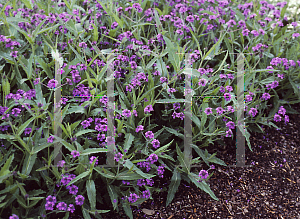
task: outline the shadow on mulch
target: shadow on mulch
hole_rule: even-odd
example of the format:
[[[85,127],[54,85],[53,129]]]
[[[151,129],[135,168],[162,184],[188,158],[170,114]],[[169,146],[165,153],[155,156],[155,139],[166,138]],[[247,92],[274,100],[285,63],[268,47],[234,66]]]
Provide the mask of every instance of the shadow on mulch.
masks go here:
[[[263,127],[264,133],[251,133],[250,140],[253,152],[250,151],[246,143],[246,153],[245,165],[254,165],[251,167],[226,167],[219,165],[215,165],[214,175],[208,181],[212,190],[220,201],[215,201],[206,193],[199,189],[193,184],[188,185],[186,181],[182,181],[176,194],[173,200],[168,207],[165,207],[166,203],[167,191],[152,194],[153,200],[148,200],[139,207],[132,207],[134,219],[143,218],[153,219],[158,218],[170,219],[225,218],[300,218],[300,178],[296,176],[300,175],[299,155],[300,135],[299,137],[300,123],[300,114],[288,114],[290,121],[286,126],[284,121],[278,122],[273,122],[282,130],[276,130],[275,128]],[[221,159],[228,165],[235,165],[236,144],[234,135],[234,139],[228,138],[224,139],[225,146],[216,142],[212,146],[206,147],[210,154],[217,152],[217,157]],[[105,219],[118,218],[128,218],[120,205],[120,214],[112,212],[100,215]],[[156,186],[168,188],[172,174],[165,174],[164,179],[158,179],[155,183]],[[300,102],[290,106],[300,113]],[[154,214],[148,215],[143,212],[144,209],[155,210]],[[199,172],[201,169],[193,168],[192,172]],[[209,169],[205,165],[204,169]]]

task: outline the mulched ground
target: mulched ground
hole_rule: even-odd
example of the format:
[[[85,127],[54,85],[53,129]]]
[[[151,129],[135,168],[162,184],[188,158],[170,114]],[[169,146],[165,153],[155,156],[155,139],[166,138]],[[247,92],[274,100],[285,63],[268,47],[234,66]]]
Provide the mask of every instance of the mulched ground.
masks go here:
[[[144,218],[149,219],[160,218],[167,219],[226,218],[292,218],[300,218],[300,172],[299,155],[300,137],[299,133],[300,127],[300,114],[288,114],[290,118],[290,122],[286,126],[283,121],[275,123],[281,130],[277,130],[274,128],[264,127],[264,133],[251,133],[250,139],[253,150],[251,153],[246,143],[246,165],[255,164],[253,167],[226,167],[217,165],[213,175],[208,182],[211,188],[220,201],[215,201],[206,193],[199,189],[193,184],[188,185],[184,180],[180,185],[179,189],[170,205],[165,208],[167,191],[152,194],[153,200],[149,200],[141,204],[140,208],[132,207],[133,211],[133,219]],[[217,152],[217,157],[223,160],[228,165],[235,165],[236,148],[235,137],[233,139],[229,138],[225,138],[224,142],[227,146],[224,146],[215,142],[214,146],[206,147],[210,154]],[[104,219],[119,218],[128,218],[120,205],[120,214],[111,212],[101,215]],[[154,182],[156,186],[167,188],[170,182],[171,176],[166,174],[165,179],[158,179]],[[300,113],[300,103],[292,105],[292,108],[296,110]],[[146,210],[154,210],[151,214]]]

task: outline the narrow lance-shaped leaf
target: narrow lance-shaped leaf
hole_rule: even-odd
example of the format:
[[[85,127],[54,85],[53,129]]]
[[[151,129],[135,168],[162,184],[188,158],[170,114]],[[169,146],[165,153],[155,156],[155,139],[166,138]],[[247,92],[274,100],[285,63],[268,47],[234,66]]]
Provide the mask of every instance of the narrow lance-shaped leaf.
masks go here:
[[[118,204],[118,196],[116,191],[115,186],[108,184],[107,187],[108,192],[111,200],[112,206],[113,204],[114,209],[116,209]],[[116,202],[113,201],[116,200]]]
[[[172,178],[171,177],[171,182],[169,187],[167,199],[166,203],[166,207],[171,203],[175,195],[175,194],[177,191],[180,184],[181,178],[180,172],[177,171],[177,167],[175,167]]]
[[[87,172],[84,172],[79,175],[74,179],[68,183],[69,184],[65,186],[70,186],[71,185],[79,180],[84,178],[90,174],[90,171],[85,171]]]
[[[89,201],[91,205],[91,209],[94,210],[96,207],[96,191],[95,184],[93,180],[88,180],[86,184],[87,193]]]

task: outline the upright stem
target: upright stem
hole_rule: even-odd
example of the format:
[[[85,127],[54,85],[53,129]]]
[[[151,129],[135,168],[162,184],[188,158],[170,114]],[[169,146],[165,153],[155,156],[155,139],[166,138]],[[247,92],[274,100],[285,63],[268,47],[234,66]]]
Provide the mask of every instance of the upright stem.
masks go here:
[[[54,130],[55,136],[57,136],[60,138],[62,138],[62,130],[60,126],[62,121],[61,106],[60,101],[61,103],[61,78],[59,61],[57,60],[55,60],[55,78],[58,82],[58,86],[55,88],[54,101]],[[58,163],[58,161],[62,160],[61,147],[62,146],[61,143],[55,143],[54,147],[54,165],[56,166]]]

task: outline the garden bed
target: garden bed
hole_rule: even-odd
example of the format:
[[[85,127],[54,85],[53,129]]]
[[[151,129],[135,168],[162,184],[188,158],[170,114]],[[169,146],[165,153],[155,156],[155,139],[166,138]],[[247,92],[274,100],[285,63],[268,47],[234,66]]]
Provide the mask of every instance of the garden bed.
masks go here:
[[[167,191],[153,195],[153,200],[149,200],[142,204],[139,208],[133,207],[134,218],[145,218],[150,219],[159,218],[163,219],[202,218],[289,218],[300,218],[300,178],[299,180],[300,170],[299,158],[300,150],[300,104],[291,105],[299,114],[291,114],[289,123],[285,126],[284,122],[279,122],[278,127],[283,130],[266,127],[263,133],[255,133],[251,134],[250,140],[253,147],[252,153],[246,145],[246,166],[255,163],[254,167],[237,168],[229,167],[216,168],[213,176],[209,179],[209,183],[213,191],[220,201],[213,201],[210,196],[192,184],[181,183],[173,201],[167,208],[165,207]],[[217,152],[218,157],[223,160],[228,165],[235,165],[235,139],[225,138],[226,147],[218,143],[213,146],[207,147],[210,154]],[[120,214],[111,212],[102,215],[104,219],[115,218],[128,218],[121,209]],[[163,179],[155,182],[159,187],[168,188],[170,183],[171,175],[167,176]],[[147,213],[153,213],[153,215],[144,214],[143,209],[147,209]]]

